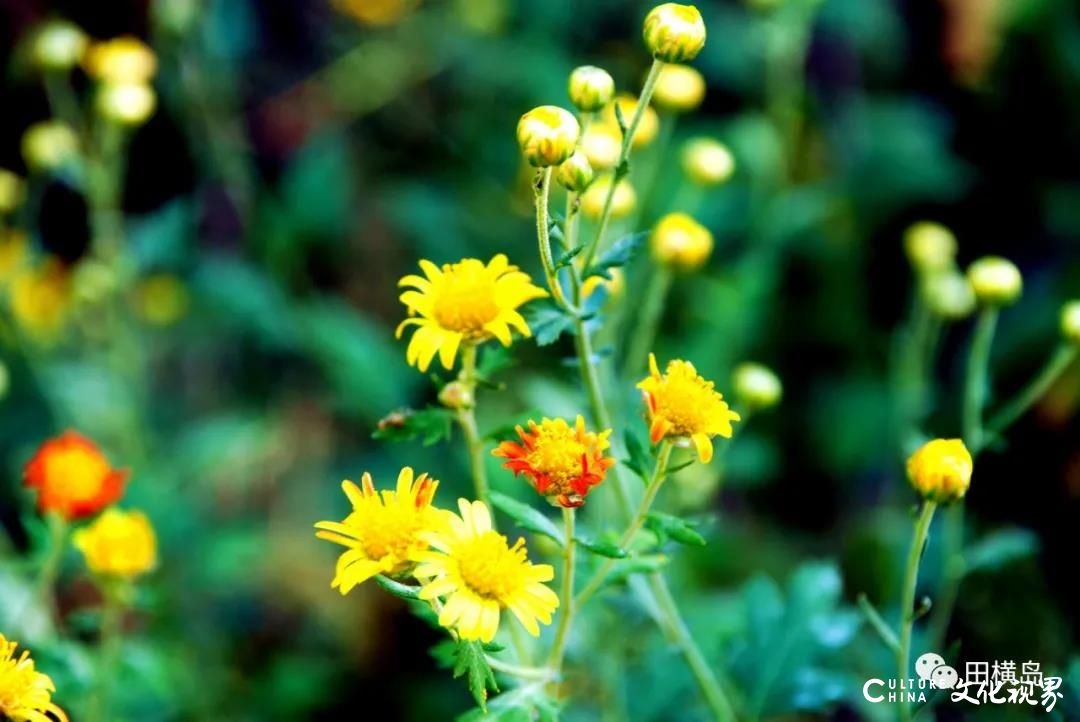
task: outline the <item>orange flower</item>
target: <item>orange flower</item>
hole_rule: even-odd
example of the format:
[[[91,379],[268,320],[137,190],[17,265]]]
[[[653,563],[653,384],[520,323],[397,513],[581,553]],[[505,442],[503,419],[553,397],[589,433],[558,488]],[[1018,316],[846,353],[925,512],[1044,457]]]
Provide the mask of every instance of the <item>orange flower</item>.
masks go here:
[[[530,419],[528,432],[520,426],[515,427],[522,444],[511,441],[502,442],[493,452],[494,456],[507,459],[503,466],[516,474],[525,473],[538,493],[554,499],[554,503],[564,507],[577,507],[583,505],[590,488],[602,482],[608,469],[615,464],[615,460],[603,454],[609,446],[610,429],[597,433],[586,431],[584,419],[579,414],[573,427],[560,417],[553,420],[545,418],[538,425]]]
[[[54,511],[69,520],[92,515],[121,498],[129,471],[113,469],[106,458],[93,442],[76,432],[70,430],[57,437],[44,442],[24,469],[24,486],[37,489],[37,505],[41,512]]]

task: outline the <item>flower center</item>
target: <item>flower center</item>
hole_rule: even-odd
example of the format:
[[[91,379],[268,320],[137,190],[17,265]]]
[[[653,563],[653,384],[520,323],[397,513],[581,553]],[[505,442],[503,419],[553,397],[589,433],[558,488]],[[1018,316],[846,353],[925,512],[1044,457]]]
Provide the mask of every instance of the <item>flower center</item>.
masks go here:
[[[454,555],[458,562],[458,571],[465,585],[474,593],[483,598],[500,601],[509,597],[521,587],[523,582],[522,574],[526,561],[524,540],[520,539],[512,547],[508,547],[506,538],[494,531],[487,531],[463,543]]]
[[[418,539],[418,535],[425,527],[425,515],[397,504],[389,504],[385,506],[376,503],[369,507],[356,510],[346,518],[345,523],[357,530],[357,535],[366,556],[370,559],[378,561],[386,560],[394,567],[389,571],[396,573],[409,565],[410,552],[425,545]]]
[[[498,316],[498,307],[495,302],[494,282],[489,276],[481,272],[462,269],[453,269],[446,274],[434,302],[434,315],[441,327],[472,336],[484,335],[483,326]]]
[[[707,423],[706,399],[702,396],[709,393],[710,389],[696,379],[669,377],[657,397],[658,413],[671,422],[674,435],[689,435],[703,430]]]
[[[534,448],[526,458],[532,468],[549,476],[554,483],[561,486],[571,479],[580,476],[582,471],[582,456],[588,453],[587,447],[577,439],[574,429],[567,425],[558,426],[545,423],[539,427]]]
[[[50,486],[54,488],[59,495],[71,499],[84,499],[94,496],[100,489],[110,470],[108,463],[101,455],[89,449],[79,448],[71,448],[49,456],[46,477]]]

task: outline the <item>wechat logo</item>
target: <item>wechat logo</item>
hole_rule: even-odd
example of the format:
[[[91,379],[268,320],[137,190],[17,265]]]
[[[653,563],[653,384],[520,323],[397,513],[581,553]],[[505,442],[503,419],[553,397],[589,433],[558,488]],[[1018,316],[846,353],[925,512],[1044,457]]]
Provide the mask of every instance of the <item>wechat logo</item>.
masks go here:
[[[929,683],[933,688],[942,689],[951,689],[955,687],[959,679],[956,669],[946,664],[942,656],[935,653],[926,653],[919,657],[915,664],[915,671],[920,680]]]

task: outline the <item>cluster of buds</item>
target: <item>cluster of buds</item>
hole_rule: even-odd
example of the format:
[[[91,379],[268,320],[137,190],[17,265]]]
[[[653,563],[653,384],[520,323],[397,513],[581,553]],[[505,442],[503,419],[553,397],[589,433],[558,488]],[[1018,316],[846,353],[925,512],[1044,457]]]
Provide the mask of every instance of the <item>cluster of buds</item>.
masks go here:
[[[920,221],[909,227],[905,232],[903,241],[905,253],[916,275],[920,293],[930,311],[940,318],[955,321],[965,318],[973,312],[976,306],[975,294],[967,277],[959,271],[956,262],[958,244],[955,236],[950,229],[936,222]]]
[[[146,122],[156,108],[156,95],[150,83],[157,71],[157,59],[152,49],[135,37],[125,36],[93,44],[87,49],[83,62],[87,74],[99,83],[94,107],[101,117],[121,125],[136,126]]]

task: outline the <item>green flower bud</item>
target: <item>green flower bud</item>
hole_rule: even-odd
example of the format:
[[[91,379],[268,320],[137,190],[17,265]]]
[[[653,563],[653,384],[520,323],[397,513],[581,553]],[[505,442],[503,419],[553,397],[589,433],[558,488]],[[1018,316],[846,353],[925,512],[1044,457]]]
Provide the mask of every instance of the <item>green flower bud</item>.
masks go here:
[[[706,42],[706,28],[702,17],[696,6],[673,3],[664,3],[652,9],[644,20],[643,35],[646,46],[655,58],[664,62],[674,63],[688,62],[698,55]]]
[[[744,362],[735,368],[732,381],[735,394],[746,407],[752,410],[763,410],[775,406],[780,400],[782,396],[782,384],[777,375],[769,368],[760,364],[749,362]]]
[[[556,180],[569,191],[582,192],[587,188],[594,178],[593,170],[586,156],[581,150],[577,150],[568,159],[558,166],[556,173]]]
[[[0,215],[9,213],[19,206],[22,201],[24,193],[24,184],[21,178],[14,173],[6,169],[0,168]]]
[[[1080,345],[1080,300],[1074,300],[1065,304],[1061,313],[1061,328],[1064,338],[1072,344]]]
[[[446,407],[453,410],[458,410],[472,408],[475,402],[473,390],[468,385],[460,381],[452,381],[443,387],[438,396],[440,402]]]
[[[615,87],[613,79],[609,73],[601,68],[593,66],[581,66],[574,69],[569,77],[568,88],[569,97],[574,105],[581,111],[586,113],[598,111],[607,105],[613,99]]]
[[[21,148],[24,159],[30,168],[40,171],[54,170],[68,163],[79,155],[79,141],[74,131],[62,121],[51,120],[34,124],[22,135]]]
[[[547,105],[535,108],[524,114],[519,121],[517,128],[517,140],[524,156],[531,165],[538,167],[546,167],[558,165],[571,156],[576,147],[580,132],[580,127],[575,117],[568,111],[560,107]]]
[[[979,303],[985,306],[1002,306],[1010,304],[1018,298],[1022,291],[1022,277],[1020,271],[1012,262],[1000,257],[988,256],[975,261],[968,269],[967,276]]]
[[[931,312],[940,317],[950,320],[960,320],[969,316],[974,310],[976,306],[976,296],[966,276],[956,271],[948,271],[943,273],[934,274],[925,280],[923,290],[925,301]]]
[[[136,126],[145,123],[153,113],[156,107],[156,93],[149,85],[138,83],[109,84],[100,86],[96,98],[96,110],[103,117],[123,125]]]
[[[957,250],[957,241],[952,231],[940,224],[926,221],[922,221],[914,224],[907,229],[904,235],[904,248],[909,261],[917,273],[930,274],[950,270],[953,266]]]
[[[89,43],[87,35],[77,26],[67,20],[52,20],[42,25],[37,31],[33,39],[31,51],[34,63],[44,70],[68,71],[80,62]]]
[[[730,179],[735,169],[735,160],[728,147],[712,138],[693,138],[684,145],[681,158],[683,170],[692,181],[700,185],[709,186],[721,184]]]

